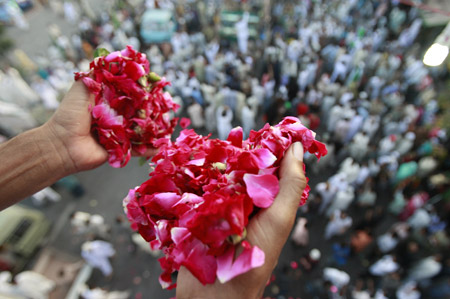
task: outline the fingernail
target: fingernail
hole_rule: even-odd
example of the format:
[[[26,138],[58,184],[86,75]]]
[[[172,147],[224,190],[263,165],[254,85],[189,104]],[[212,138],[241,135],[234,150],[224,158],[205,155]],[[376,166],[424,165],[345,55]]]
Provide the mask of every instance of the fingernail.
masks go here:
[[[299,142],[295,142],[293,145],[293,153],[296,158],[301,162],[303,162],[304,150],[302,144]]]

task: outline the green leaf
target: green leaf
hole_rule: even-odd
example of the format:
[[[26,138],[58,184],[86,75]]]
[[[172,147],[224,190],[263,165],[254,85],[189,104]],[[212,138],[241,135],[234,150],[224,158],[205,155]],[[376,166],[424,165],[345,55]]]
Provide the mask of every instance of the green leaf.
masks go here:
[[[156,74],[157,73],[151,72],[148,74],[149,80],[149,81],[153,83],[157,82],[161,80],[161,77]]]
[[[102,56],[106,56],[111,53],[106,49],[104,48],[97,48],[94,52],[94,58],[96,58]]]

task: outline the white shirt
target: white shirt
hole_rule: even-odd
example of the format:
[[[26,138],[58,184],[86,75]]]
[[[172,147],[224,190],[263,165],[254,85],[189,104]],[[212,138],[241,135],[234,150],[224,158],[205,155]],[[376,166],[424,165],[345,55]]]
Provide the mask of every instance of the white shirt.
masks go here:
[[[350,282],[350,277],[346,272],[339,270],[335,268],[330,268],[328,267],[324,269],[323,274],[323,279],[327,281],[330,281],[331,283],[339,288],[341,288],[346,285]]]
[[[382,253],[386,253],[390,251],[396,247],[398,243],[398,240],[391,235],[393,234],[387,233],[378,237],[377,242],[378,247]]]
[[[378,276],[382,276],[396,271],[399,269],[399,265],[394,261],[392,256],[390,255],[385,255],[371,266],[370,265],[369,272],[373,275]]]

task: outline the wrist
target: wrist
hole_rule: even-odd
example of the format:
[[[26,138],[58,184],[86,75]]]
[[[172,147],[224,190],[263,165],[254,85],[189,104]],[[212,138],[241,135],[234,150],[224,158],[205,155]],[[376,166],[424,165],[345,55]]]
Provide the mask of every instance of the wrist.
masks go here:
[[[46,127],[42,126],[23,133],[0,145],[0,155],[4,158],[0,164],[0,204],[0,210],[5,208],[26,197],[52,184],[61,178],[69,174],[71,170],[64,164],[64,160],[61,154],[61,145],[53,141],[51,135]]]
[[[58,176],[63,177],[77,172],[76,167],[71,158],[68,152],[64,136],[59,131],[52,123],[51,119],[50,121],[46,123],[37,129],[36,139],[38,140],[36,144],[38,145],[43,161],[43,165],[47,171],[52,171],[58,174]]]

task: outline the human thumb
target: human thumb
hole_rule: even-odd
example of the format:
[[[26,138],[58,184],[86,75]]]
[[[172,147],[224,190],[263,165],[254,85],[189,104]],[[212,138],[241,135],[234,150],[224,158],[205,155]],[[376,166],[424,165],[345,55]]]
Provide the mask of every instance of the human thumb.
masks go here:
[[[250,243],[257,246],[265,252],[266,256],[266,261],[265,265],[261,270],[262,272],[266,271],[271,272],[275,266],[282,249],[291,231],[295,221],[297,211],[302,194],[306,186],[306,180],[304,172],[303,159],[303,147],[300,142],[296,142],[287,150],[281,164],[279,186],[280,184],[280,190],[273,203],[269,208],[261,210],[250,222],[248,228],[248,239]]]
[[[303,160],[304,150],[302,144],[299,142],[294,142],[286,152],[281,164],[280,173],[280,190],[272,205],[269,209],[273,209],[277,215],[288,218],[291,217],[295,220],[295,216],[303,191],[306,186],[306,177],[305,177]]]

